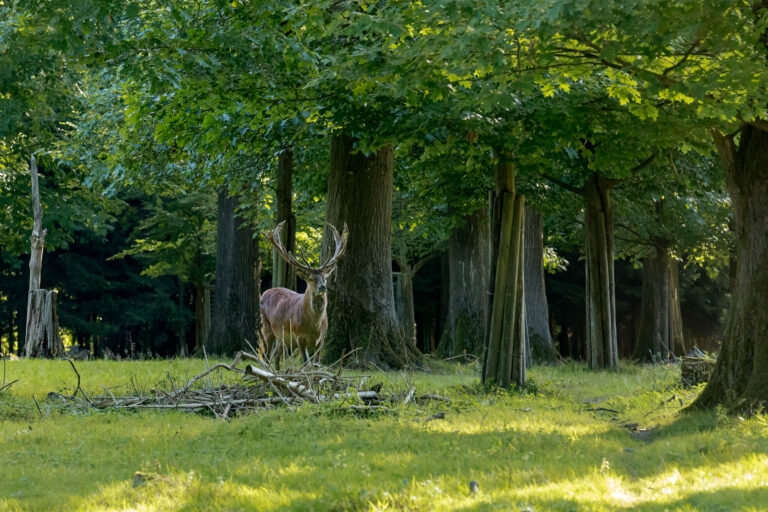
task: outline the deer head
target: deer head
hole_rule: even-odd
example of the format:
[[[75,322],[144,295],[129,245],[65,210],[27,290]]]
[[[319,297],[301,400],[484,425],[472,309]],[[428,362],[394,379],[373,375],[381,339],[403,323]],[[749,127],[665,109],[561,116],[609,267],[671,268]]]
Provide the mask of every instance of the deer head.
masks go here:
[[[322,264],[318,267],[313,267],[307,260],[302,252],[298,250],[301,262],[290,252],[286,250],[280,238],[280,233],[285,222],[283,220],[274,230],[268,231],[266,235],[268,239],[274,246],[285,261],[296,269],[299,276],[306,281],[309,289],[313,295],[324,295],[327,289],[326,284],[326,278],[334,271],[338,261],[346,249],[349,232],[345,222],[341,236],[333,225],[329,224],[335,243],[334,253]]]

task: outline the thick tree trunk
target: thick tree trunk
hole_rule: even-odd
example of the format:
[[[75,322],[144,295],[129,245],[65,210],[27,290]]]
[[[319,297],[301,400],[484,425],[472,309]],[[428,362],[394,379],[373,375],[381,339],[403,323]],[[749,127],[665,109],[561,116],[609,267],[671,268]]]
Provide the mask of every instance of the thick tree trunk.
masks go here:
[[[526,206],[525,217],[524,243],[525,251],[524,263],[525,287],[525,301],[527,336],[527,346],[530,350],[526,352],[529,367],[531,362],[541,363],[554,361],[556,356],[549,325],[549,312],[545,289],[543,258],[543,219],[540,213]]]
[[[656,247],[654,255],[643,260],[643,280],[640,317],[634,352],[635,359],[655,361],[665,361],[676,355],[684,355],[684,345],[682,337],[682,323],[678,293],[677,274],[677,262],[672,258],[666,245],[660,242]]]
[[[281,231],[280,237],[286,250],[294,254],[296,250],[296,220],[292,210],[292,184],[293,154],[291,149],[285,149],[279,154],[276,187],[276,193],[277,213],[276,224],[285,221],[285,225]],[[283,287],[296,290],[296,270],[281,257],[276,248],[273,247],[272,252],[273,273],[272,280],[272,287]]]
[[[252,232],[237,212],[238,197],[228,195],[224,189],[219,194],[218,205],[217,252],[214,311],[210,331],[206,345],[209,354],[231,355],[242,349],[248,349],[248,342],[254,347],[258,345],[257,335],[260,320],[259,305],[259,263],[257,239],[252,236]]]
[[[488,312],[489,268],[490,251],[489,228],[487,208],[482,208],[463,218],[463,223],[455,228],[451,234],[448,245],[449,282],[447,323],[441,341],[441,352],[447,356],[465,353],[481,355],[483,347],[483,339]]]
[[[613,243],[613,221],[609,195],[609,182],[597,173],[592,173],[585,186],[586,209],[585,218],[586,244],[586,265],[587,357],[590,367],[612,369],[618,367],[618,351],[616,318]]]
[[[343,134],[332,136],[327,213],[327,222],[339,228],[346,223],[350,229],[347,249],[331,277],[328,294],[328,327],[325,344],[325,358],[331,361],[340,358],[343,352],[358,349],[354,358],[390,367],[401,367],[413,362],[417,354],[416,347],[403,333],[397,322],[392,285],[391,228],[394,148],[388,145],[369,155],[353,151],[355,139]],[[331,235],[327,230],[323,242],[324,255],[329,253],[333,244]]]
[[[485,339],[482,378],[482,382],[507,387],[513,382],[520,387],[526,384],[525,328],[523,264],[524,197],[515,195],[514,169],[509,159],[498,162],[496,173],[496,189],[491,199],[491,267],[493,271],[490,277],[493,288],[488,307],[490,312]]]
[[[737,149],[732,138],[713,131],[713,135],[725,168],[727,183],[733,207],[738,263],[728,323],[714,372],[696,404],[705,407],[714,407],[721,404],[734,410],[752,412],[768,406],[768,310],[766,306],[768,302],[768,132],[749,125],[743,125]]]

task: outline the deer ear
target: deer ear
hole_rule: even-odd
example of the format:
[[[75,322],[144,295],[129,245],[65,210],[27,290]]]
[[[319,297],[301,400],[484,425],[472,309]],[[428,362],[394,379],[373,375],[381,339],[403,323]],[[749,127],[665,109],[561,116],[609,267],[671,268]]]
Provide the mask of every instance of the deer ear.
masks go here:
[[[325,272],[325,277],[327,278],[331,276],[335,270],[336,268],[336,266],[333,266],[326,274]]]
[[[297,269],[296,272],[297,275],[305,281],[309,280],[308,279],[308,277],[306,273],[299,269]]]

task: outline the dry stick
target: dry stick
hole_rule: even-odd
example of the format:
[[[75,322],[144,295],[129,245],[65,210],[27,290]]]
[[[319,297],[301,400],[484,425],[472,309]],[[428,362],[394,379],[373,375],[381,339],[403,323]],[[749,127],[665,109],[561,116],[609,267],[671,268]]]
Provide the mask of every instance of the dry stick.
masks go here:
[[[115,405],[115,407],[117,407],[119,406],[116,398],[113,393],[109,389],[102,385],[101,387],[111,396]]]
[[[70,358],[61,358],[67,360],[70,364],[77,377],[77,385],[75,390],[73,393],[71,398],[75,398],[78,390],[79,390],[84,397],[88,402],[88,403],[92,405],[92,403],[90,399],[85,393],[81,387],[81,377],[72,359]]]
[[[225,368],[231,371],[241,371],[225,363],[218,363],[204,372],[190,379],[187,384],[178,390],[173,396],[180,396],[187,392],[193,384],[199,380],[211,374],[210,373],[219,368]]]
[[[10,388],[14,383],[18,382],[18,379],[15,379],[17,380],[12,381],[7,384],[6,384],[1,387],[0,388],[0,392],[1,392],[7,388]]]
[[[43,418],[43,416],[40,408],[36,399],[34,395],[32,395],[33,400],[36,406],[40,416],[40,418]]]

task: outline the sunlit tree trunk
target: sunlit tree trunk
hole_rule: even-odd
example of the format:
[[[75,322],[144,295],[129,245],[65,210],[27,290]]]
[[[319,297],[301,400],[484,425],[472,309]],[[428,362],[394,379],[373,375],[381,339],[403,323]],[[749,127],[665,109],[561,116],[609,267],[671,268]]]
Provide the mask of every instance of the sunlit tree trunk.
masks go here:
[[[584,191],[586,200],[585,225],[586,239],[586,267],[587,357],[590,368],[616,368],[618,364],[618,351],[616,318],[613,243],[613,220],[609,194],[609,182],[598,173],[593,173],[587,181]]]
[[[736,276],[727,327],[714,371],[706,387],[696,402],[697,406],[712,407],[722,404],[733,409],[745,411],[756,411],[768,404],[768,307],[768,197],[768,131],[748,124],[742,126],[737,147],[732,136],[725,136],[714,130],[713,135],[725,169],[727,184],[733,207],[733,225],[736,237],[737,263]]]
[[[489,319],[486,330],[482,374],[482,382],[507,387],[512,383],[522,387],[526,382],[525,332],[523,264],[524,197],[515,194],[514,167],[507,156],[498,163],[495,176],[496,188],[491,197],[491,271],[489,284],[493,287],[489,305]]]

